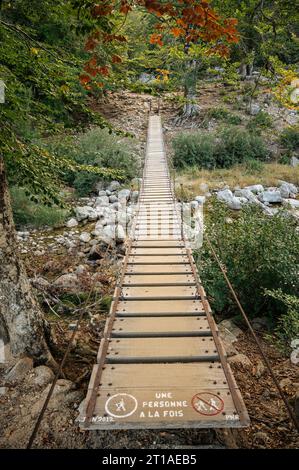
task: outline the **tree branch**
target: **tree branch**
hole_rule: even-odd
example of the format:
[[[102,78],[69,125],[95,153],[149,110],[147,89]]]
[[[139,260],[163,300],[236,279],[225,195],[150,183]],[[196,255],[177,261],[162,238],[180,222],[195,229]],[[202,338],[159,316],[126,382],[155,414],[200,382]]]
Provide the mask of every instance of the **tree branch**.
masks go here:
[[[17,34],[23,39],[28,40],[37,45],[40,49],[44,51],[53,57],[57,60],[69,65],[73,65],[73,63],[64,60],[59,57],[54,53],[40,44],[40,43],[24,31],[18,27],[6,22],[1,19],[0,20],[0,24],[1,24],[7,29]]]

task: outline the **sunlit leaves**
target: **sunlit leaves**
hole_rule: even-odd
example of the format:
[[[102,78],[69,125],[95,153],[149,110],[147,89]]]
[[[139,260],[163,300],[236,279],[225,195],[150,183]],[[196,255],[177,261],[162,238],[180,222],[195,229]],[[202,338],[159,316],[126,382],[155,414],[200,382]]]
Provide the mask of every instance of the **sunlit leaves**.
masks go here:
[[[154,33],[156,34],[152,34],[150,38],[150,44],[156,44],[160,46],[163,46],[162,37],[162,35],[160,34]]]
[[[113,27],[120,15],[127,16],[130,12],[139,7],[144,9],[156,19],[156,32],[150,35],[149,43],[160,47],[169,42],[169,34],[175,39],[190,44],[206,43],[210,46],[209,54],[216,54],[224,57],[229,54],[229,44],[238,42],[237,22],[235,18],[223,18],[213,9],[208,1],[192,0],[167,1],[157,0],[123,0],[119,1],[105,0],[99,4],[92,4],[90,15],[107,19],[111,31],[107,32],[107,26],[103,27],[99,26],[94,33],[89,36],[84,49],[91,53],[96,53],[100,45],[107,45],[126,41],[126,37],[120,35],[118,25],[116,34]],[[107,76],[103,71],[103,66],[107,67],[121,63],[121,58],[116,60],[112,52],[105,64],[101,64],[101,68],[93,69],[98,73]]]

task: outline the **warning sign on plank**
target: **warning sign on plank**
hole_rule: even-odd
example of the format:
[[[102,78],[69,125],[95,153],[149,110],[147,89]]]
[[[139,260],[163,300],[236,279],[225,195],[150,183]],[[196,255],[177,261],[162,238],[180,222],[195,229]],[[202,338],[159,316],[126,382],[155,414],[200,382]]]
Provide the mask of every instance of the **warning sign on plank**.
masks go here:
[[[192,401],[192,406],[195,411],[202,415],[211,416],[217,415],[223,411],[224,407],[224,403],[222,399],[218,396],[214,394],[207,392],[203,392],[197,394],[193,396]]]

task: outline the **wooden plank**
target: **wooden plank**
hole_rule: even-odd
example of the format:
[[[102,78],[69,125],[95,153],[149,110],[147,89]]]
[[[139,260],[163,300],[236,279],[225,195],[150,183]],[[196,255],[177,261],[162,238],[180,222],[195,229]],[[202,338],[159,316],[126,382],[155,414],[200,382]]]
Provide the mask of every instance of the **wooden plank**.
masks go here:
[[[163,194],[172,194],[170,186],[162,187],[159,185],[149,185],[149,188],[144,187],[144,193],[147,194],[158,194],[156,195]]]
[[[162,220],[160,221],[174,220],[179,221],[178,215],[175,211],[174,208],[169,209],[171,210],[166,210],[160,211],[155,208],[156,209],[150,208],[146,208],[143,212],[139,212],[135,219],[138,221],[153,221]]]
[[[147,223],[162,223],[160,224],[167,223],[180,223],[176,216],[172,215],[173,216],[166,215],[168,216],[159,217],[155,216],[149,217],[137,217],[136,220],[136,224]]]
[[[190,362],[213,361],[219,361],[219,356],[214,341],[212,337],[171,337],[162,339],[158,338],[123,338],[110,340],[107,355],[107,363],[115,362],[120,363],[137,362]],[[101,359],[98,356],[98,362]]]
[[[181,231],[179,229],[175,230],[170,229],[172,228],[161,230],[156,230],[149,228],[148,230],[146,229],[139,229],[141,230],[136,229],[136,236],[149,236],[154,237],[159,236],[170,237],[174,235],[178,236],[181,235]],[[173,262],[176,262],[175,258],[174,260],[173,258]]]
[[[164,198],[172,199],[172,194],[170,190],[167,190],[163,192],[156,192],[151,191],[145,192],[141,195],[140,199],[142,200],[143,199],[153,198],[158,199]]]
[[[193,286],[168,286],[167,288],[164,286],[154,286],[136,287],[132,286],[130,287],[123,287],[121,291],[121,296],[126,299],[145,299],[149,298],[162,299],[169,299],[173,300],[182,298],[186,298],[190,299],[197,298],[197,289]]]
[[[221,366],[218,362],[208,361],[206,363],[198,364],[160,364],[153,367],[149,364],[144,365],[140,364],[133,365],[133,364],[108,365],[103,372],[101,388],[109,390],[111,387],[124,388],[128,387],[128,377],[130,377],[130,387],[152,388],[154,382],[157,387],[157,391],[166,391],[168,386],[175,389],[185,387],[187,383],[189,387],[208,388],[216,388],[215,385],[227,385],[225,376]],[[91,380],[89,387],[91,389],[93,385]],[[217,384],[213,384],[216,380]]]
[[[165,201],[173,202],[172,194],[171,193],[157,194],[151,194],[150,192],[147,194],[142,194],[140,197],[140,199],[141,203],[151,201],[155,202],[160,201],[167,202]]]
[[[149,215],[154,214],[159,215],[159,214],[163,215],[167,214],[176,213],[176,212],[175,208],[172,203],[166,205],[162,205],[162,203],[145,203],[143,202],[138,213],[138,215],[142,215],[149,214]]]
[[[152,247],[154,248],[132,248],[131,252],[133,256],[134,255],[148,255],[146,256],[153,255],[159,255],[163,256],[174,255],[186,255],[187,253],[186,248],[178,248],[166,247],[158,248]]]
[[[162,211],[155,208],[149,207],[148,209],[143,212],[139,213],[137,217],[136,218],[136,223],[145,223],[158,224],[156,223],[165,224],[170,224],[179,223],[181,222],[179,218],[178,217],[177,213],[175,213],[173,209],[169,210],[164,210]]]
[[[154,218],[139,220],[141,219],[137,219],[136,224],[136,226],[145,226],[150,225],[150,228],[155,229],[157,229],[158,226],[164,228],[164,229],[168,227],[178,227],[180,226],[180,222],[178,219],[174,218],[164,217],[163,219],[159,218],[153,219]]]
[[[191,274],[169,274],[165,275],[165,274],[136,274],[132,275],[126,275],[123,280],[123,286],[137,286],[160,285],[176,286],[181,285],[195,285],[195,277]]]
[[[142,234],[138,235],[136,234],[134,238],[136,240],[146,240],[151,241],[155,240],[155,241],[159,240],[163,240],[167,239],[167,240],[171,239],[176,240],[181,240],[181,234],[177,234],[170,234],[169,236],[161,235],[152,236],[147,234]]]
[[[168,184],[161,186],[161,185],[154,182],[150,182],[152,183],[144,183],[143,186],[143,190],[145,193],[151,191],[151,190],[162,191],[168,191],[172,188],[171,187],[170,181]]]
[[[169,302],[169,300],[121,300],[117,305],[116,312],[118,316],[125,315],[136,316],[140,315],[143,316],[167,316],[171,315],[174,317],[183,315],[187,316],[203,314],[204,310],[201,300],[180,299],[175,302]]]
[[[187,256],[179,255],[174,255],[172,256],[168,256],[167,259],[163,256],[155,256],[154,259],[149,260],[149,257],[143,256],[129,256],[128,264],[154,264],[185,264],[189,262],[189,260]]]
[[[166,240],[168,241],[162,241],[158,242],[152,241],[143,241],[133,242],[132,245],[133,248],[138,247],[142,248],[147,247],[184,247],[185,245],[183,241],[177,242],[179,241],[170,240]]]
[[[151,263],[153,264],[142,265],[144,264],[129,264],[127,267],[127,274],[140,273],[144,274],[147,273],[160,273],[169,274],[192,273],[191,265],[187,263],[185,264],[157,264]]]
[[[248,416],[245,421],[241,422],[221,367],[217,363],[207,362],[194,364],[107,364],[102,376],[102,384],[96,403],[93,421],[90,426],[91,429],[163,428],[186,428],[240,427],[248,424]],[[83,421],[84,415],[84,409],[81,416]]]
[[[183,317],[176,317],[175,321],[171,321],[168,317],[157,317],[116,318],[113,325],[112,334],[111,332],[112,337],[126,337],[130,336],[134,337],[161,336],[208,336],[212,334],[206,317],[202,316],[194,317],[196,316],[185,316]]]
[[[136,232],[142,232],[142,231],[154,233],[169,233],[167,232],[176,233],[181,233],[181,228],[178,222],[176,221],[159,221],[155,222],[142,222],[136,224]]]
[[[165,210],[174,209],[175,207],[173,200],[167,201],[154,201],[152,202],[142,201],[142,196],[141,198],[139,211],[144,210],[144,209],[148,210],[149,206],[162,210],[163,209]]]

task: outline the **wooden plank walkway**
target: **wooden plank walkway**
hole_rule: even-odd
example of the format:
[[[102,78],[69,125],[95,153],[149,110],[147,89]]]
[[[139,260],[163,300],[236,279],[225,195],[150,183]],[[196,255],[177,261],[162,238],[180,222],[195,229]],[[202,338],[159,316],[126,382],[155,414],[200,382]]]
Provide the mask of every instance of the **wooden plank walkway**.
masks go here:
[[[143,179],[138,208],[133,230],[128,245],[123,267],[97,357],[97,363],[93,368],[87,396],[79,418],[82,428],[91,430],[114,429],[242,427],[249,425],[249,417],[229,365],[202,286],[199,279],[191,252],[182,236],[180,218],[177,212],[164,148],[161,122],[158,114],[149,117],[148,137]]]

